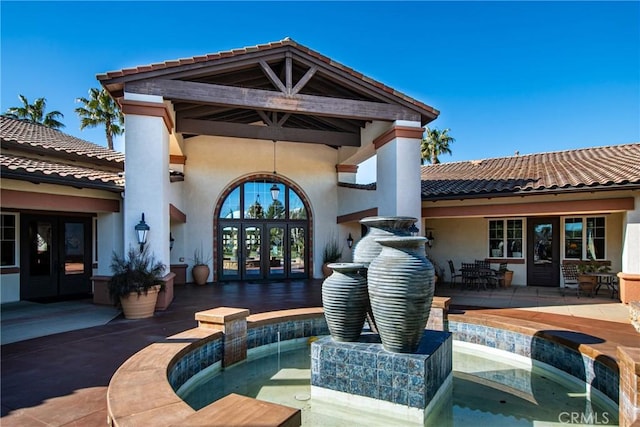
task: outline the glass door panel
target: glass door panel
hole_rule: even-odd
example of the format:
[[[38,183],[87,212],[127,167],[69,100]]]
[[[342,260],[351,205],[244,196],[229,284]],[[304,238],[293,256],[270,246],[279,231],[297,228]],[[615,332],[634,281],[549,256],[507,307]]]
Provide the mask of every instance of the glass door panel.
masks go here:
[[[84,231],[84,223],[65,222],[64,227],[64,251],[63,255],[64,271],[64,275],[72,275],[83,274],[85,270]]]
[[[59,295],[65,295],[86,294],[91,292],[92,258],[91,242],[92,232],[92,222],[91,218],[61,218],[59,222],[59,227],[60,231],[59,236]]]
[[[306,271],[306,231],[304,227],[291,226],[289,235],[290,239],[290,272],[291,276],[300,276],[305,275]]]
[[[31,260],[29,272],[31,277],[38,276],[49,276],[52,274],[53,262],[53,257],[52,234],[53,226],[51,222],[47,221],[38,221],[30,228],[30,248]]]
[[[553,225],[550,223],[542,223],[534,225],[533,229],[535,246],[534,251],[534,264],[543,264],[552,262],[552,244],[554,236],[553,235]]]
[[[256,279],[264,277],[261,270],[261,262],[262,258],[261,253],[261,244],[262,240],[261,231],[261,227],[257,226],[248,226],[244,228],[245,257],[244,268],[244,278],[249,279]]]
[[[229,226],[222,228],[222,250],[223,258],[222,273],[223,277],[239,277],[238,250],[238,227]]]
[[[285,273],[285,249],[284,245],[285,241],[285,230],[284,226],[268,226],[269,244],[269,271],[268,273],[269,277],[284,277]]]
[[[551,218],[540,218],[536,217],[527,219],[527,244],[528,248],[527,253],[527,285],[555,287],[559,287],[560,256],[559,233],[559,218],[555,217]]]

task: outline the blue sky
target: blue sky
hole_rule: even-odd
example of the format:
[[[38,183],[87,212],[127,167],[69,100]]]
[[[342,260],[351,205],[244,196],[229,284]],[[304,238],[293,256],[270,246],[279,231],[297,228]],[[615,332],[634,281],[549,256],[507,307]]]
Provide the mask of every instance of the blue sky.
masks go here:
[[[550,2],[415,1],[405,2],[168,2],[13,2],[1,0],[1,89],[0,111],[19,104],[18,94],[24,94],[31,101],[38,97],[46,97],[49,109],[64,112],[65,132],[99,144],[105,144],[102,129],[80,131],[74,100],[98,85],[95,74],[136,66],[280,40],[287,37],[434,107],[442,113],[430,126],[451,129],[453,155],[440,158],[446,162],[542,152],[640,141],[640,2]]]

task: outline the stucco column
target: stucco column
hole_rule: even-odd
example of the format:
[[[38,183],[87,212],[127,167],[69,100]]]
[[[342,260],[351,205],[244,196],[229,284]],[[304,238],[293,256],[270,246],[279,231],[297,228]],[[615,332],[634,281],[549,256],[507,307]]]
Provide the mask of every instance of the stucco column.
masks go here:
[[[627,303],[634,301],[640,301],[640,196],[635,196],[634,210],[626,212],[626,223],[623,232],[622,267],[622,272],[618,274],[620,281],[620,297],[622,302]]]
[[[134,227],[140,222],[142,213],[145,213],[145,221],[150,228],[147,240],[148,250],[169,269],[170,262],[169,241],[170,225],[169,202],[169,133],[173,126],[167,109],[161,97],[125,93],[125,98],[122,104],[125,117],[125,190],[124,217],[124,248],[126,252],[130,246],[138,248],[137,236]]]
[[[424,130],[418,122],[396,121],[389,130],[378,137],[374,141],[377,157],[377,175],[378,215],[383,216],[408,216],[417,218],[416,226],[421,229],[421,205],[420,146]]]

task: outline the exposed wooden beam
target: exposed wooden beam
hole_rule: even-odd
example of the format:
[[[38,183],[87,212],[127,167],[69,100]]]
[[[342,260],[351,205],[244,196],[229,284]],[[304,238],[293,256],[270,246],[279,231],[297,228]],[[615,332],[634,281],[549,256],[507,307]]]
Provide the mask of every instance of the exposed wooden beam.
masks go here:
[[[332,146],[360,146],[360,135],[336,132],[264,126],[249,125],[234,123],[208,121],[202,120],[184,119],[178,121],[177,128],[177,132],[190,134],[209,135],[244,138],[324,144]]]
[[[298,94],[315,74],[318,69],[317,65],[312,67],[312,68],[307,71],[303,77],[302,77],[291,91],[292,96],[293,95]]]
[[[271,68],[264,60],[260,60],[259,63],[263,71],[267,77],[277,89],[278,89],[283,93],[287,93],[287,89],[285,86]]]
[[[278,126],[283,126],[286,121],[291,117],[291,115],[290,113],[286,113],[278,120],[277,125]]]
[[[233,87],[211,84],[161,79],[151,81],[143,81],[127,83],[125,88],[126,92],[161,96],[172,101],[188,101],[206,103],[214,105],[230,106],[253,109],[260,109],[293,113],[366,120],[385,120],[392,121],[397,120],[420,121],[420,114],[410,109],[396,105],[382,103],[333,98],[301,94],[286,96],[278,92],[265,90]]]
[[[285,81],[287,90],[287,94],[291,95],[293,93],[291,92],[293,85],[293,66],[292,55],[290,51],[286,51],[285,54]]]
[[[261,110],[257,110],[258,115],[259,115],[264,123],[269,126],[274,124],[265,112]]]

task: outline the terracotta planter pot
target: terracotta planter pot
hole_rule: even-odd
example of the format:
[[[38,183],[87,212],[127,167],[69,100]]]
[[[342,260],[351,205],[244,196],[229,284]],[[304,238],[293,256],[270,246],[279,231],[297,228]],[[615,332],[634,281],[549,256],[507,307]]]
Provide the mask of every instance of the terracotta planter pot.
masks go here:
[[[583,274],[578,276],[578,279],[580,291],[593,297],[597,284],[597,276],[585,275]]]
[[[329,266],[330,263],[323,263],[322,268],[323,276],[325,279],[329,277],[332,273],[333,271]]]
[[[195,265],[192,270],[192,274],[194,281],[197,285],[202,285],[206,284],[210,271],[208,265]]]
[[[508,270],[504,272],[504,278],[502,279],[502,283],[501,283],[504,288],[507,288],[511,286],[512,282],[513,275],[513,271]]]
[[[617,274],[619,281],[619,293],[620,299],[622,303],[628,304],[632,301],[640,301],[640,274],[636,274],[621,272]]]
[[[150,288],[146,294],[143,293],[139,295],[135,292],[130,293],[127,297],[119,297],[125,318],[130,319],[139,319],[151,317],[154,315],[155,308],[160,287],[156,286],[151,288]]]
[[[358,273],[364,268],[364,264],[350,263],[330,263],[329,268],[334,272],[324,280],[322,290],[322,298],[324,313],[331,336],[334,340],[344,342],[354,342],[360,337],[363,327],[368,306],[368,300],[367,279]]]

